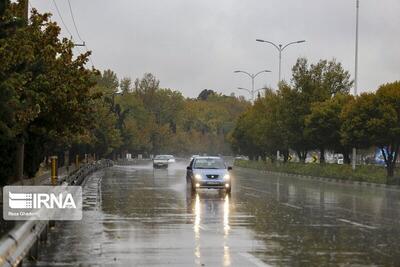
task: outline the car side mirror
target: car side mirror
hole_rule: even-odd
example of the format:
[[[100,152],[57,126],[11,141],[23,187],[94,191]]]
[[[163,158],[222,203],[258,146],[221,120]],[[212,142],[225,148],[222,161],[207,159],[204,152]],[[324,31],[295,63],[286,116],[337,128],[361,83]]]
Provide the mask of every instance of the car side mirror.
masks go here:
[[[188,165],[186,169],[188,170],[192,170],[193,169],[189,166]]]
[[[234,169],[230,166],[227,168],[228,170],[229,171]]]

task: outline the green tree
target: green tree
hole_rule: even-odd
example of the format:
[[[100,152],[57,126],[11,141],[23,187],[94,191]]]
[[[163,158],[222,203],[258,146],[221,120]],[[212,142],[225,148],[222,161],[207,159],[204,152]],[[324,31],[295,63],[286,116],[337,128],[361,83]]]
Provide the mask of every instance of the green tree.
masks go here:
[[[249,109],[239,117],[237,121],[236,126],[232,134],[232,145],[234,152],[238,154],[247,155],[252,159],[256,159],[257,157],[265,154],[265,152],[257,143],[254,139],[254,128],[257,123],[256,115],[251,108]]]
[[[383,85],[377,90],[376,94],[363,94],[353,101],[349,102],[343,110],[342,115],[343,122],[342,129],[342,139],[344,144],[350,145],[354,145],[358,148],[367,148],[374,145],[380,148],[383,154],[386,165],[388,180],[391,184],[395,168],[399,150],[400,142],[400,82],[394,82]],[[400,184],[399,179],[395,183]]]
[[[292,86],[286,85],[283,82],[280,86],[280,92],[282,99],[282,113],[284,125],[289,136],[289,146],[296,151],[301,161],[304,162],[307,156],[308,151],[316,146],[311,136],[306,131],[306,118],[311,112],[311,108],[313,104],[326,100],[337,94],[348,94],[353,83],[350,79],[350,74],[342,68],[342,65],[335,60],[329,61],[325,60],[321,60],[316,64],[309,65],[307,59],[303,58],[299,58],[293,68]]]
[[[216,95],[216,93],[212,90],[204,89],[199,95],[197,99],[199,100],[203,100],[204,101],[208,99],[210,97],[208,96]]]
[[[30,176],[34,175],[43,156],[50,151],[50,144],[56,143],[60,146],[67,146],[75,135],[82,133],[86,127],[91,126],[90,114],[92,110],[92,104],[96,96],[91,94],[90,89],[93,85],[92,78],[92,71],[84,68],[90,53],[86,53],[75,58],[72,53],[73,43],[68,39],[59,40],[60,27],[49,20],[50,14],[40,14],[33,9],[29,24],[16,28],[9,32],[6,37],[0,39],[0,59],[2,63],[0,67],[0,84],[2,109],[6,109],[0,117],[0,130],[3,137],[3,142],[12,142],[10,147],[20,147],[23,142],[35,148],[26,147],[26,156],[25,173]],[[21,13],[21,4],[11,4],[5,16],[4,22],[14,21],[15,15]],[[17,153],[19,160],[16,162],[21,162],[22,154]],[[33,157],[30,153],[35,153]],[[8,169],[12,169],[11,165]]]
[[[121,78],[120,85],[120,89],[123,95],[124,94],[132,92],[133,88],[132,90],[132,82],[131,78],[126,77],[122,79]]]
[[[305,162],[308,152],[312,147],[312,141],[305,133],[305,117],[309,114],[311,102],[309,101],[308,95],[297,89],[293,88],[286,84],[281,83],[278,93],[281,99],[279,108],[280,112],[279,117],[280,115],[281,128],[287,139],[288,145],[291,149],[295,150],[301,162]]]
[[[325,101],[312,104],[310,114],[306,116],[305,133],[313,142],[314,146],[320,150],[320,163],[325,163],[325,150],[328,149],[343,154],[345,163],[350,164],[350,159],[349,155],[351,147],[342,145],[340,131],[342,123],[341,116],[342,110],[346,104],[350,102],[353,98],[352,96],[344,94],[336,94],[335,96]]]

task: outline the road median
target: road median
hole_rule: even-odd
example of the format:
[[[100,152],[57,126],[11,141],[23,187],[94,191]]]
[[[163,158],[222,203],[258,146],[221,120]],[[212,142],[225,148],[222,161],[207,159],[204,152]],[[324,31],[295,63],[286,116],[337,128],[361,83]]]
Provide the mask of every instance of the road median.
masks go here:
[[[235,160],[235,166],[239,167],[259,170],[274,173],[279,173],[283,175],[293,175],[304,178],[311,179],[316,179],[331,182],[346,183],[370,186],[388,186],[385,168],[383,166],[365,165],[358,166],[354,172],[350,165],[326,164],[313,164],[291,163],[269,163],[261,161],[255,161]],[[399,171],[396,169],[396,175],[399,175]],[[397,185],[392,187],[398,187]]]

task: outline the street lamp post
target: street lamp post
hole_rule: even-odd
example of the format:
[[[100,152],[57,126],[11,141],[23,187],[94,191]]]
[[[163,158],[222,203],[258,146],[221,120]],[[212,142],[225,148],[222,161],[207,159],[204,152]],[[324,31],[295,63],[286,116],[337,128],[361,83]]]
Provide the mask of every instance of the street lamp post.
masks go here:
[[[356,31],[355,50],[355,70],[354,89],[354,96],[357,96],[358,92],[358,49],[359,29],[359,7],[360,5],[359,0],[356,0]],[[355,170],[356,168],[356,157],[357,151],[356,153],[356,149],[354,146],[352,153],[352,169]]]
[[[303,40],[297,41],[294,42],[291,42],[285,45],[280,44],[276,44],[272,42],[260,39],[256,39],[257,42],[261,42],[270,44],[272,45],[278,50],[279,54],[279,82],[281,82],[281,74],[282,56],[282,52],[289,46],[295,44],[303,43],[307,41]]]
[[[245,71],[237,70],[238,71],[234,71],[234,73],[243,73],[247,75],[251,78],[252,84],[251,90],[247,90],[249,89],[239,87],[238,89],[243,90],[245,90],[249,92],[251,96],[252,101],[254,101],[254,93],[257,91],[262,90],[260,89],[256,90],[254,89],[255,85],[254,81],[257,76],[262,73],[268,73],[272,71],[267,70],[263,70],[255,74],[252,74]]]

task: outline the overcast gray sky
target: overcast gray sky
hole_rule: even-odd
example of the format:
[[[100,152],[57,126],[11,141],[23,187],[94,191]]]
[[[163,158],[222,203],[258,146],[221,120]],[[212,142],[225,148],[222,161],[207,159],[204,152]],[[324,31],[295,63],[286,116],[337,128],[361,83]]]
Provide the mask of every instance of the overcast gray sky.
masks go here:
[[[161,81],[161,86],[179,90],[187,97],[197,96],[202,89],[211,89],[227,94],[233,92],[242,95],[246,94],[234,88],[251,86],[250,79],[244,75],[232,73],[237,69],[254,72],[269,68],[273,73],[260,75],[256,81],[256,89],[266,85],[275,86],[278,79],[278,52],[271,45],[255,42],[256,38],[282,43],[305,39],[306,43],[289,47],[283,54],[282,76],[286,79],[290,79],[291,67],[299,56],[306,57],[312,62],[322,59],[334,58],[343,63],[344,67],[354,74],[355,26],[355,0],[157,0],[70,0],[80,34],[93,52],[92,58],[96,68],[103,70],[108,68],[114,70],[120,78],[125,76],[133,78],[140,77],[146,72],[154,73]],[[361,0],[360,17],[359,91],[374,91],[380,84],[400,79],[400,0]],[[69,35],[62,24],[52,1],[46,0],[30,0],[33,7],[53,13],[53,18],[62,26],[64,37]],[[67,0],[55,0],[60,10],[65,23],[76,39],[78,38],[73,26]]]

